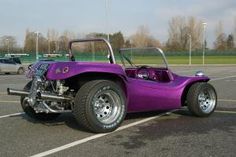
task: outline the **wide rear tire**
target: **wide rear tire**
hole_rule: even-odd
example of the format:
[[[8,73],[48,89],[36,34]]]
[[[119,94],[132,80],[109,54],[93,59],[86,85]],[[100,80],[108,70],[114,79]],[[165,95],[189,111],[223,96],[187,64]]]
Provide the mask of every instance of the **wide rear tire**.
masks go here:
[[[36,113],[34,109],[27,103],[24,103],[24,101],[25,97],[23,95],[21,98],[21,104],[22,108],[26,115],[33,119],[41,121],[50,121],[55,119],[61,114],[57,113]],[[29,82],[28,82],[24,88],[24,90],[29,91],[32,84],[32,81],[31,81]]]
[[[109,132],[113,131],[119,127],[125,117],[126,113],[126,98],[122,88],[115,83],[111,81],[107,80],[94,80],[86,83],[80,88],[76,95],[75,99],[75,103],[73,111],[75,117],[79,124],[91,131],[97,133],[102,133]]]
[[[187,105],[190,112],[196,116],[201,117],[205,117],[211,115],[214,111],[217,105],[217,96],[216,92],[214,88],[211,84],[203,82],[199,82],[194,84],[190,87],[190,88],[187,94]]]

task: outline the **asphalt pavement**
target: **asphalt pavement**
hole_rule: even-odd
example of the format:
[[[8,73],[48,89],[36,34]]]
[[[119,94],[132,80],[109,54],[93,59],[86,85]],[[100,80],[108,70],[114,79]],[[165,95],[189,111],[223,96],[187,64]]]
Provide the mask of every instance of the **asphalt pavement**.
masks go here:
[[[0,75],[0,156],[6,157],[23,156],[66,156],[105,157],[128,156],[141,157],[145,156],[149,157],[164,156],[191,156],[204,157],[208,156],[215,157],[221,156],[234,157],[236,153],[236,81],[236,66],[176,66],[171,67],[172,71],[182,75],[194,75],[195,71],[202,70],[207,75],[213,79],[210,82],[216,89],[218,96],[218,105],[214,114],[206,118],[198,118],[191,115],[186,108],[168,113],[159,112],[155,112],[128,114],[122,125],[117,131],[107,134],[95,134],[87,132],[80,126],[78,126],[72,114],[62,114],[59,118],[54,121],[45,123],[39,122],[29,118],[22,111],[19,101],[19,97],[5,95],[7,87],[22,89],[28,81],[24,75]]]

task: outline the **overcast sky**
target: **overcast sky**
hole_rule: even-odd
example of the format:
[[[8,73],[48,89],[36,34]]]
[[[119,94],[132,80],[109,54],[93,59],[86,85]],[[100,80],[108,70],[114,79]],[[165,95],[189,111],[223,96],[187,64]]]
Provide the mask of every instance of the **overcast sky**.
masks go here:
[[[128,36],[134,33],[140,25],[144,25],[148,27],[152,35],[162,42],[166,41],[168,37],[168,21],[175,16],[194,16],[207,23],[207,40],[210,46],[215,38],[214,34],[214,30],[217,23],[221,20],[223,21],[225,33],[233,32],[233,27],[236,16],[236,0],[156,0],[109,0],[109,29],[107,26],[107,21],[105,9],[105,0],[0,0],[0,36],[7,35],[11,35],[17,37],[18,43],[22,45],[24,41],[25,30],[29,28],[32,32],[37,30],[46,36],[47,30],[53,28],[58,31],[70,30],[77,33],[78,37],[89,32],[107,32],[108,29],[111,33],[113,32],[122,31],[125,36]]]

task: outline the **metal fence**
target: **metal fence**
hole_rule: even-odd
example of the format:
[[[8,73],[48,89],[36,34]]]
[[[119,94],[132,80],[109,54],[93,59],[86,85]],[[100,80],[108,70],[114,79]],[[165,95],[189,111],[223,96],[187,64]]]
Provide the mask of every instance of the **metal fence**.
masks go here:
[[[205,64],[236,64],[236,50],[227,51],[223,51],[207,50],[205,53]],[[167,57],[169,63],[172,64],[190,64],[189,56],[189,52],[187,51],[184,51],[180,52],[164,52]],[[39,53],[39,59],[50,59],[58,61],[66,61],[68,60],[68,56],[66,52],[61,52],[62,55],[59,56],[55,55],[52,57],[48,57],[50,56],[45,57],[44,53]],[[202,54],[203,56],[202,51],[193,51],[191,54],[191,64],[202,64]],[[29,55],[27,56],[20,56],[21,61],[26,64],[35,62],[36,58],[35,54],[29,53]],[[91,56],[84,55],[82,56],[78,56],[77,54],[76,58],[81,60],[84,61],[88,61],[92,60]],[[101,55],[97,55],[95,59],[98,60],[105,57],[102,53]],[[117,52],[115,52],[116,60],[120,61],[119,60],[119,56]],[[0,57],[4,57],[6,53],[2,52],[2,54],[0,51]]]

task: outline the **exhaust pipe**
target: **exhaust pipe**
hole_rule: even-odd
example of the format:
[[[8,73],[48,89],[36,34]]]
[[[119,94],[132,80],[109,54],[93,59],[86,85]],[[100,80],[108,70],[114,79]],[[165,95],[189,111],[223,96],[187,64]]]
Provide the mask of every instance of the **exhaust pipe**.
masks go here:
[[[73,99],[70,97],[66,97],[57,95],[49,94],[38,92],[37,95],[37,97],[44,100],[53,101],[70,101]],[[30,92],[22,90],[19,90],[7,88],[7,91],[8,95],[23,96],[27,96],[31,93]]]
[[[28,96],[29,94],[29,92],[21,90],[18,90],[7,88],[7,91],[8,95],[22,96]]]

